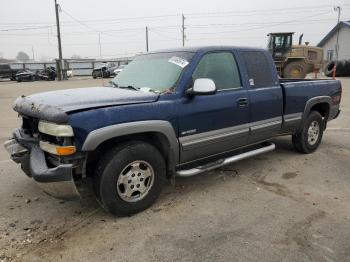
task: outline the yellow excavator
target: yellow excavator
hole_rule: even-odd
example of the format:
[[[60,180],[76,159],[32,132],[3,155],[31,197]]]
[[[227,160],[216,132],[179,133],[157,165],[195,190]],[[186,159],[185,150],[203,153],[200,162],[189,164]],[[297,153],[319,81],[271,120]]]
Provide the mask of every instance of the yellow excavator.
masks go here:
[[[284,78],[305,78],[307,74],[313,72],[317,71],[321,72],[323,65],[323,49],[318,47],[310,46],[308,42],[302,43],[303,33],[299,38],[299,42],[297,45],[293,45],[293,38],[294,32],[283,32],[281,33],[270,33],[267,35],[269,38],[268,45],[268,49],[272,55],[279,75]]]

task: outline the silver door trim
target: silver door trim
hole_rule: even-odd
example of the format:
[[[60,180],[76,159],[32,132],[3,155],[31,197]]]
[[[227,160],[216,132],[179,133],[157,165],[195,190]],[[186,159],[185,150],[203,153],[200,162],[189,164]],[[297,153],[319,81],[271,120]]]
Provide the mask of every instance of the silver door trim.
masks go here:
[[[179,140],[182,150],[187,151],[199,147],[228,140],[239,138],[249,134],[249,132],[257,132],[264,131],[273,130],[281,126],[282,122],[282,117],[276,117],[268,119],[251,123],[244,124],[232,127],[215,130],[181,137],[180,136]]]
[[[179,139],[181,145],[183,150],[190,150],[194,148],[206,145],[236,138],[241,137],[249,133],[249,124],[245,124],[232,127],[215,130],[187,136],[181,137]]]

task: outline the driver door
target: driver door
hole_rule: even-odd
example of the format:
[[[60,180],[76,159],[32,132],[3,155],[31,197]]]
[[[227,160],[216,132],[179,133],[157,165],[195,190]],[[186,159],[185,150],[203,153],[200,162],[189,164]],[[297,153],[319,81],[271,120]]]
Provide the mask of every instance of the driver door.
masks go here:
[[[230,51],[223,51],[221,52],[213,52],[204,54],[197,66],[192,76],[193,81],[200,78],[208,78],[213,80],[216,86],[217,90],[216,94],[210,95],[197,95],[193,97],[186,97],[180,107],[179,126],[179,139],[181,147],[180,156],[181,163],[186,163],[232,150],[247,143],[249,132],[249,102],[247,90],[242,85],[240,74],[235,58],[234,53]]]

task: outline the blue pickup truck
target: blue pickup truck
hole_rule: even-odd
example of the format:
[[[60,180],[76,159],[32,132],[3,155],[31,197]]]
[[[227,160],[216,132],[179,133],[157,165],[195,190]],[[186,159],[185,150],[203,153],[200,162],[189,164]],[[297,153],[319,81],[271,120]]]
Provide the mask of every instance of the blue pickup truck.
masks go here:
[[[114,214],[122,216],[132,214],[148,208],[158,197],[165,181],[176,176],[192,176],[249,157],[273,150],[275,146],[270,140],[276,136],[291,135],[296,150],[302,153],[311,153],[318,148],[328,121],[338,117],[342,90],[340,80],[313,80],[279,79],[271,55],[264,49],[237,47],[213,47],[174,49],[138,55],[123,71],[111,81],[111,86],[61,90],[20,97],[15,101],[14,108],[23,120],[22,126],[14,131],[12,138],[5,143],[5,147],[15,162],[20,163],[23,171],[52,196],[69,199],[80,196],[76,185],[89,178],[97,199],[103,208]]]

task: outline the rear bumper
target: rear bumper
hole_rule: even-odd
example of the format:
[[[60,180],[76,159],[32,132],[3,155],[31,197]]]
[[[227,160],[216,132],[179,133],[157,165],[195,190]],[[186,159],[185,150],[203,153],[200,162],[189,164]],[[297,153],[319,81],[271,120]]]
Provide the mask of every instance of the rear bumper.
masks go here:
[[[52,168],[48,167],[45,154],[40,148],[38,144],[38,141],[22,133],[20,129],[16,129],[13,135],[14,139],[5,142],[5,147],[10,154],[12,159],[17,163],[20,163],[23,171],[29,176],[33,178],[34,180],[45,192],[54,197],[68,200],[80,198],[80,195],[75,185],[73,177],[73,168],[72,164],[62,164]],[[26,149],[21,151],[20,153],[15,152],[9,148],[9,145],[17,143],[21,146]]]

